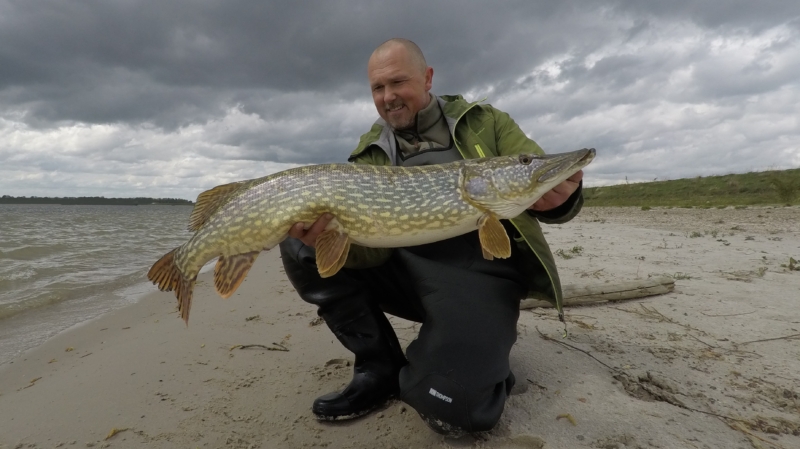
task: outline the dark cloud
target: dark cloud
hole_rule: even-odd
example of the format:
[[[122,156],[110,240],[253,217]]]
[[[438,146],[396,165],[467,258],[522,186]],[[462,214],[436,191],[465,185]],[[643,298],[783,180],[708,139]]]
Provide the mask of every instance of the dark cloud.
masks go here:
[[[626,0],[618,0],[609,3],[615,12],[640,17],[660,17],[668,20],[683,21],[691,21],[705,28],[734,27],[748,30],[752,32],[758,32],[771,27],[775,24],[795,20],[800,16],[800,3],[790,0],[761,0],[756,2],[745,0],[729,0],[720,2],[691,0],[674,0],[669,2]]]
[[[417,1],[384,3],[343,1],[269,2],[235,2],[161,1],[111,2],[101,0],[67,3],[54,0],[4,3],[0,28],[0,99],[8,105],[26,109],[30,119],[87,121],[92,123],[150,121],[172,127],[183,123],[169,115],[199,121],[219,111],[214,105],[226,105],[254,90],[315,91],[352,99],[365,93],[345,86],[366,81],[364,65],[373,48],[388,37],[405,36],[418,41],[437,70],[437,83],[453,92],[470,89],[474,84],[492,84],[535,65],[542,58],[566,48],[576,38],[566,39],[561,20],[573,9],[565,2],[503,2],[502,9],[494,5],[468,5],[458,1],[438,2]],[[591,32],[591,7],[573,20],[582,35]]]
[[[613,54],[590,69],[581,68],[581,55],[589,54],[621,31],[630,39],[647,32],[653,20],[687,20],[710,26],[758,27],[797,17],[800,8],[792,2],[642,2],[512,1],[470,4],[453,0],[440,2],[278,1],[274,2],[158,0],[70,2],[43,0],[5,2],[0,8],[0,99],[8,109],[25,109],[28,123],[68,120],[93,123],[148,122],[171,128],[217,116],[227,107],[260,91],[314,91],[349,99],[364,96],[365,90],[352,89],[353,83],[365,82],[365,62],[373,48],[388,37],[405,36],[417,41],[436,70],[436,84],[444,92],[462,92],[490,85],[502,87],[550,57],[570,51],[576,56],[574,67],[566,67],[565,75],[580,83],[586,78],[610,81],[609,88],[634,81],[641,67],[635,57]],[[254,111],[264,104],[249,104]]]
[[[366,82],[366,62],[373,48],[390,37],[406,37],[418,42],[435,71],[433,92],[440,94],[462,93],[472,100],[482,97],[509,112],[549,152],[591,145],[603,151],[590,168],[601,181],[613,182],[627,175],[644,179],[717,170],[746,170],[754,153],[768,164],[800,165],[800,130],[787,117],[800,116],[800,1],[729,2],[604,0],[600,2],[525,0],[488,2],[434,1],[375,2],[335,0],[291,1],[87,0],[83,2],[0,0],[0,189],[12,185],[42,190],[46,184],[91,189],[105,184],[124,190],[126,174],[137,189],[155,188],[193,198],[195,189],[295,164],[343,161],[376,116]],[[182,178],[183,188],[174,184],[173,176]]]

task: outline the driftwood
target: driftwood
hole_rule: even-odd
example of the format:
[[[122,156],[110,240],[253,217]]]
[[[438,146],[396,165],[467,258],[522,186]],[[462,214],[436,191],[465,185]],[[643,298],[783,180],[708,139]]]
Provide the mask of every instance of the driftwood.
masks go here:
[[[674,279],[666,276],[624,282],[585,286],[581,287],[568,285],[563,287],[563,306],[571,306],[591,304],[600,302],[626,300],[668,293],[674,289]],[[542,307],[553,307],[550,302],[534,298],[523,299],[520,305],[520,309],[526,309]]]

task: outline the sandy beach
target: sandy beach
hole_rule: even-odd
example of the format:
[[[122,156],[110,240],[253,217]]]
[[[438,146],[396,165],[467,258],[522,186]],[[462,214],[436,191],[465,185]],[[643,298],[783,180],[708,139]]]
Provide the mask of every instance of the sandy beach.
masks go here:
[[[316,317],[315,308],[300,300],[284,275],[277,250],[262,254],[236,295],[225,301],[215,294],[208,273],[199,276],[189,327],[177,317],[173,293],[154,292],[136,303],[60,334],[0,368],[0,449],[69,447],[160,448],[448,448],[800,448],[800,271],[789,271],[789,257],[800,259],[800,207],[741,209],[587,208],[569,224],[544,227],[565,285],[600,285],[666,275],[675,278],[675,290],[665,295],[567,309],[569,336],[562,338],[563,328],[552,309],[522,310],[511,365],[518,381],[499,425],[490,433],[447,440],[429,430],[414,410],[397,401],[359,420],[339,424],[317,423],[309,408],[318,395],[343,387],[350,380],[352,357]],[[415,339],[417,324],[391,317],[403,345]]]

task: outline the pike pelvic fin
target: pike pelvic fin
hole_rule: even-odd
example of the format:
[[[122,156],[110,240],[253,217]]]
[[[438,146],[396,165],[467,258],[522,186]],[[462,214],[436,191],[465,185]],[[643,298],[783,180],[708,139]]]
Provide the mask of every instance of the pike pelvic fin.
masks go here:
[[[479,228],[479,237],[481,244],[484,258],[491,261],[494,257],[501,258],[507,258],[511,256],[511,248],[509,238],[505,229],[497,217],[493,214],[487,213],[480,218],[478,222]]]
[[[246,277],[253,264],[260,253],[259,251],[254,251],[226,257],[222,255],[217,261],[214,272],[214,283],[216,291],[222,298],[227,299],[236,291]]]
[[[156,284],[161,291],[175,291],[175,295],[178,300],[178,309],[187,326],[193,291],[195,283],[196,277],[189,279],[184,276],[175,263],[174,255],[177,248],[164,255],[152,266],[147,275],[149,280]]]
[[[316,240],[316,258],[319,275],[323,278],[331,277],[337,273],[344,264],[349,254],[350,242],[349,236],[334,229],[330,229],[321,233]]]
[[[245,182],[236,182],[218,186],[201,193],[197,198],[194,208],[190,216],[188,230],[195,231],[199,230],[214,213],[223,205],[228,201],[234,192],[238,191]]]

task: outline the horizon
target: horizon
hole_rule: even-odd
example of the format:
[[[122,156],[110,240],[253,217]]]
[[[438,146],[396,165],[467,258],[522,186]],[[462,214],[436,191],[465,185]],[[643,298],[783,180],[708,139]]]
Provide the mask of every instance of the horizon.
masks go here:
[[[635,180],[625,179],[614,184],[588,185],[584,184],[584,189],[637,184],[677,181],[689,179],[734,176],[745,175],[753,173],[783,172],[795,170],[800,170],[800,167],[796,168],[756,170],[738,173],[713,174],[705,176],[700,175],[691,177],[667,179]],[[194,204],[198,194],[217,186],[211,186],[201,191],[193,198],[167,197],[127,196],[114,196],[112,197],[104,195],[80,196],[49,196],[27,195],[16,195],[0,194],[0,199],[7,198],[17,198],[70,199],[93,198],[101,198],[109,200],[121,199],[122,200],[137,199],[160,200],[175,200],[188,201]]]

